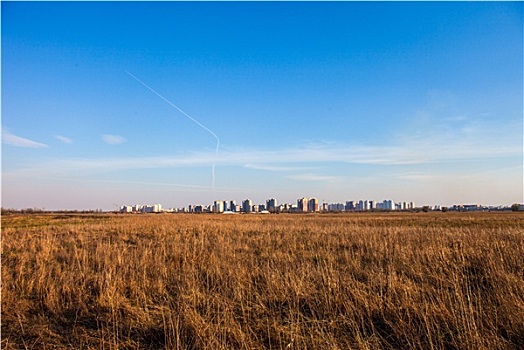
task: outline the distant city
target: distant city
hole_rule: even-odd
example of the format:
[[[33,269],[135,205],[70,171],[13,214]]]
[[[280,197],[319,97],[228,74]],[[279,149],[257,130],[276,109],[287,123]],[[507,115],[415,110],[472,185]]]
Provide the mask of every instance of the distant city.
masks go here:
[[[236,200],[215,200],[213,204],[204,205],[200,204],[185,207],[164,209],[161,204],[147,205],[124,205],[119,208],[120,213],[158,213],[162,212],[179,213],[208,213],[241,214],[258,213],[262,214],[281,213],[307,213],[330,212],[356,212],[379,211],[483,211],[509,210],[520,211],[524,210],[524,204],[515,204],[511,206],[484,206],[480,204],[459,204],[448,207],[444,207],[439,205],[417,207],[413,201],[407,202],[396,202],[390,199],[386,199],[382,201],[368,200],[350,200],[343,203],[319,203],[318,198],[308,198],[305,197],[297,199],[296,203],[289,203],[279,204],[275,198],[267,199],[265,203],[259,204],[253,204],[252,200],[246,199],[237,204]]]

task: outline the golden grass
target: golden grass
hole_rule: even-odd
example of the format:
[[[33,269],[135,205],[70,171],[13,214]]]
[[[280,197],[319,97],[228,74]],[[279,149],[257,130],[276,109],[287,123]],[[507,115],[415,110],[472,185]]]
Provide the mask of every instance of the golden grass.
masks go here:
[[[7,215],[2,218],[2,348],[8,349],[418,349],[524,349],[524,215],[516,213],[457,214],[453,213],[420,213],[415,214],[283,215],[25,215]]]

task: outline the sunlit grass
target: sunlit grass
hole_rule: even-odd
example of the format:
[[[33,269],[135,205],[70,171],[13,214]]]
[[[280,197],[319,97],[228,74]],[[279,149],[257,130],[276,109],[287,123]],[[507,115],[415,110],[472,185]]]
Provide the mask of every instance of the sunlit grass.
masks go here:
[[[414,214],[289,215],[250,215],[232,216],[210,215],[65,215],[3,216],[2,221],[2,347],[8,349],[42,348],[87,349],[381,349],[406,348],[435,349],[524,349],[524,215],[511,213],[495,214],[418,213]]]

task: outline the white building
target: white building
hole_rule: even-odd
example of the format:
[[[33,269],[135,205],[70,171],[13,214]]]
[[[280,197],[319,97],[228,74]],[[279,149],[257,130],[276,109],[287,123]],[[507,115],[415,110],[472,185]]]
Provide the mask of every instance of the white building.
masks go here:
[[[220,213],[224,212],[225,208],[224,207],[224,201],[218,200],[216,201],[214,201],[213,210],[214,213]]]
[[[133,207],[128,205],[124,205],[126,206],[121,206],[120,208],[120,212],[125,213],[131,213],[133,211]]]
[[[142,212],[149,213],[158,213],[162,211],[162,208],[160,204],[155,204],[153,205],[147,205],[142,207]]]
[[[308,211],[308,207],[309,199],[304,197],[303,198],[297,199],[297,205],[298,211],[302,212],[306,212]]]

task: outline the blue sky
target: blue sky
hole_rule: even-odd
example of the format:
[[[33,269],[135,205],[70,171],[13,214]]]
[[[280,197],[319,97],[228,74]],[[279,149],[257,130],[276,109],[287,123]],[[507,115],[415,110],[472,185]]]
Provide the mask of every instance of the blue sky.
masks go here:
[[[479,203],[497,205],[523,201],[523,4],[519,2],[364,3],[358,2],[311,3],[307,2],[219,3],[183,2],[2,2],[2,207],[43,207],[49,209],[113,209],[113,205],[159,203],[168,208],[222,200],[251,198],[256,204],[274,196],[280,202],[292,202],[303,196],[334,202],[364,199],[406,201],[427,204]]]

